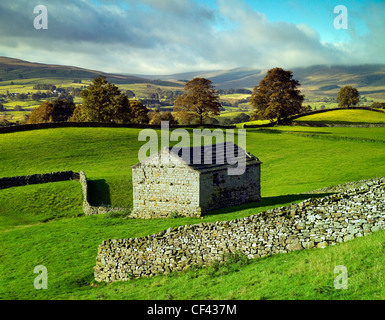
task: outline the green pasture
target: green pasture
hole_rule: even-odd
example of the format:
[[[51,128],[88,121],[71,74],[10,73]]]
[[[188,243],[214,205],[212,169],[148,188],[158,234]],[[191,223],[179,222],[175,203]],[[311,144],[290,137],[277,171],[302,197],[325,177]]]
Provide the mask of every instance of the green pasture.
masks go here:
[[[334,110],[326,112],[305,116],[295,119],[296,122],[316,122],[339,123],[385,123],[385,113],[381,112],[376,112],[368,110],[352,109],[350,110],[344,109],[342,110]]]
[[[15,92],[22,93],[26,93],[31,92],[31,93],[39,91],[32,88],[37,84],[52,84],[58,87],[79,87],[87,85],[91,82],[89,79],[82,79],[82,83],[73,83],[73,80],[64,79],[56,78],[32,78],[28,79],[20,79],[14,80],[0,81],[0,94],[5,94],[8,90],[10,93]],[[15,83],[12,86],[11,82]],[[41,91],[45,90],[40,90]]]
[[[242,94],[238,93],[234,93],[232,94],[220,95],[220,99],[227,100],[236,100],[245,99],[251,96],[249,95],[251,94]]]
[[[0,112],[0,120],[6,120],[12,122],[21,121],[24,119],[24,115],[29,114],[30,111],[8,111],[4,112]]]
[[[233,109],[238,109],[236,108],[227,107],[229,108],[224,111],[222,111],[219,116],[219,117],[224,118],[233,118],[237,116],[241,113],[244,113],[250,115],[252,114],[252,111],[246,111],[242,112],[238,111],[231,111]],[[228,110],[230,111],[226,111]]]
[[[26,110],[30,110],[37,106],[41,105],[41,101],[36,100],[32,100],[16,101],[10,100],[2,105],[9,111],[13,110],[14,107],[18,105],[19,106]]]
[[[234,257],[233,263],[201,269],[194,268],[186,272],[110,284],[96,283],[93,279],[93,268],[99,244],[105,239],[139,237],[180,225],[233,219],[257,213],[270,208],[304,200],[311,196],[299,193],[346,182],[376,177],[385,175],[385,128],[340,128],[277,127],[266,129],[247,129],[247,150],[262,160],[262,202],[217,210],[201,219],[190,218],[140,220],[126,219],[124,213],[85,217],[82,212],[81,188],[77,181],[69,181],[12,188],[0,190],[0,299],[381,299],[385,298],[383,260],[385,237],[385,231],[323,249],[315,249],[278,255],[258,260],[247,261],[241,257]],[[0,177],[50,172],[62,170],[84,171],[90,180],[91,204],[130,207],[132,203],[131,166],[138,162],[138,150],[144,143],[137,140],[140,129],[118,128],[58,128],[0,134]],[[341,264],[347,266],[349,273],[349,290],[337,290],[333,287],[334,267]],[[34,268],[39,264],[48,268],[48,290],[37,290],[33,288]]]

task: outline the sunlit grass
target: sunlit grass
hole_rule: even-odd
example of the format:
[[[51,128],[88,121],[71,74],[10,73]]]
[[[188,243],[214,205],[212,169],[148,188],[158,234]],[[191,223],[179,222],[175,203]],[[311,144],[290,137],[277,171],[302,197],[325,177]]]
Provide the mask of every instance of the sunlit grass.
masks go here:
[[[343,109],[345,110],[334,110],[326,112],[305,116],[295,119],[296,122],[317,122],[340,123],[385,123],[385,113],[356,109],[349,110]]]
[[[351,181],[382,176],[385,171],[384,128],[331,128],[279,127],[266,130],[247,129],[247,150],[262,160],[262,202],[218,210],[203,218],[190,218],[140,220],[124,219],[124,215],[83,216],[81,204],[82,199],[80,185],[75,181],[26,186],[0,190],[0,299],[368,299],[384,297],[383,255],[385,235],[382,231],[367,237],[323,249],[307,250],[274,256],[246,263],[242,259],[228,265],[192,270],[187,272],[106,285],[93,282],[93,270],[98,246],[103,240],[146,236],[174,226],[204,222],[225,221],[257,213],[273,207],[301,201],[309,196],[297,193]],[[131,166],[138,162],[138,150],[143,143],[137,140],[140,129],[118,128],[57,128],[0,134],[0,177],[67,170],[84,171],[90,180],[93,203],[124,207],[132,205]],[[49,290],[35,290],[33,286],[33,268],[38,264],[46,265],[49,273]],[[349,269],[349,288],[346,292],[333,288],[334,267],[341,264]]]

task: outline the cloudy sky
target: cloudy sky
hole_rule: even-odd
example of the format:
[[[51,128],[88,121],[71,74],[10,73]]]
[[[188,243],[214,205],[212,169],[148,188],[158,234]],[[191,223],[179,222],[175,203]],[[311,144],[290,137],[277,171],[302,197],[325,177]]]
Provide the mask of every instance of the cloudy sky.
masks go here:
[[[385,63],[385,0],[371,0],[366,1],[322,0],[114,0],[0,0],[0,56],[12,57],[35,62],[70,65],[109,72],[140,74],[168,74],[189,71],[248,67],[265,69],[278,66],[288,68],[318,64],[346,64]],[[34,22],[40,15],[33,10],[38,4],[47,7],[48,29],[35,29]],[[341,11],[334,13],[336,5],[344,5],[347,10],[347,29],[335,29],[335,19],[341,24]]]

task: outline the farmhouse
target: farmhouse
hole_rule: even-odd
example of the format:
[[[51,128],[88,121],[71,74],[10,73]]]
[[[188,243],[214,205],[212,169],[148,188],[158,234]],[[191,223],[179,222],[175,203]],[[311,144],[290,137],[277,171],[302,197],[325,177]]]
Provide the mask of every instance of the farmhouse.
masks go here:
[[[213,210],[221,208],[260,200],[260,167],[261,163],[258,158],[247,152],[232,142],[227,142],[218,144],[195,147],[170,148],[164,148],[132,167],[133,195],[133,216],[141,218],[154,218],[167,217],[171,215],[188,216],[199,216]],[[245,168],[238,174],[229,174],[229,168],[234,168],[236,157],[238,167],[242,162]]]

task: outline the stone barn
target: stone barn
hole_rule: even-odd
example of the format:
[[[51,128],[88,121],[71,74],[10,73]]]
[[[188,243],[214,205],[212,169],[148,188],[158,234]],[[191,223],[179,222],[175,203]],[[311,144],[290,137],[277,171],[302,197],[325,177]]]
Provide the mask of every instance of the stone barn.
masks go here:
[[[260,167],[261,163],[258,158],[250,154],[232,142],[226,142],[220,144],[208,145],[200,147],[164,148],[132,167],[133,199],[133,216],[141,218],[156,218],[167,217],[171,215],[188,216],[199,216],[213,210],[221,208],[260,200]],[[230,170],[239,169],[235,174]]]

